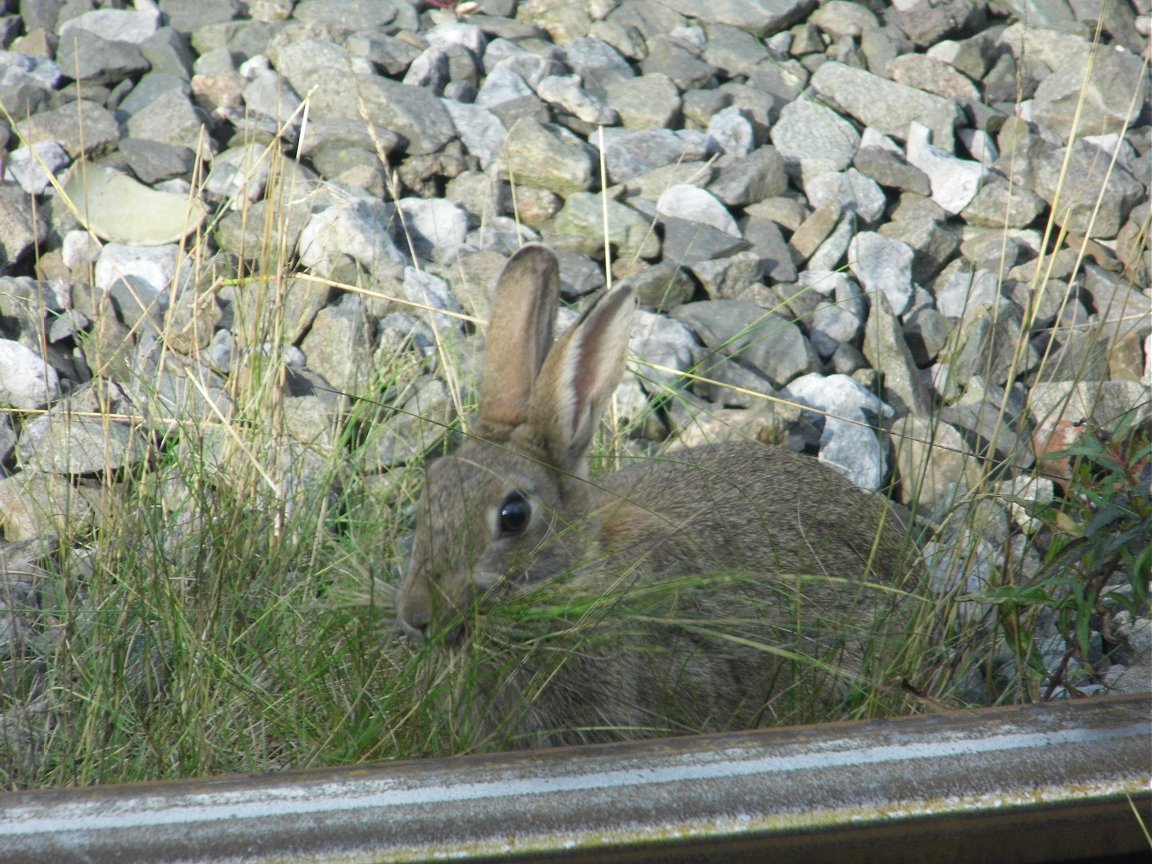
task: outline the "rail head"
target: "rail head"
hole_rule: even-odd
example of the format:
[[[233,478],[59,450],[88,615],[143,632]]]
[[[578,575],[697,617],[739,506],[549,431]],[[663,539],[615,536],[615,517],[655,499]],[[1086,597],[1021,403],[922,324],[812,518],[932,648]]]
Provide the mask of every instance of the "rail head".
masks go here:
[[[514,860],[756,860],[785,855],[811,861],[974,861],[978,860],[1065,861],[1144,853],[1149,849],[1138,812],[1147,826],[1152,792],[1152,693],[1062,703],[601,746],[429,760],[268,775],[0,795],[0,849],[6,862],[199,861],[209,862]]]

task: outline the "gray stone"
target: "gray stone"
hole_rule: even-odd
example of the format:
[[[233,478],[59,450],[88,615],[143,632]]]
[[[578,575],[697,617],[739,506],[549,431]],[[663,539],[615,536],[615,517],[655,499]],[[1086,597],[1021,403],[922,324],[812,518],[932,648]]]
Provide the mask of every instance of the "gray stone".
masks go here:
[[[822,98],[842,109],[861,123],[875,128],[900,140],[907,140],[909,125],[913,122],[921,123],[931,130],[933,142],[948,152],[953,149],[953,130],[961,118],[959,108],[951,101],[837,62],[825,62],[813,75],[811,85]],[[846,164],[832,170],[841,170]]]
[[[386,0],[301,0],[293,9],[293,17],[299,21],[338,26],[349,30],[362,32],[382,29],[397,17],[397,7]]]
[[[148,247],[136,247],[113,242],[105,244],[94,267],[94,287],[111,294],[124,322],[132,326],[144,316],[156,313],[167,300],[167,293],[175,277],[180,249],[175,245]]]
[[[496,163],[505,146],[507,133],[503,125],[494,113],[481,106],[464,104],[446,98],[442,103],[459,132],[459,137],[469,152],[478,158],[482,168],[487,169]]]
[[[962,218],[970,224],[1000,229],[1016,227],[1026,227],[1032,224],[1045,208],[1045,202],[1034,193],[1001,177],[993,176],[981,185],[975,196],[961,211]]]
[[[771,131],[772,142],[783,158],[788,169],[806,185],[809,180],[829,172],[842,171],[850,165],[860,142],[860,136],[849,122],[830,109],[809,99],[801,99],[787,105],[781,112],[779,120]]]
[[[61,79],[61,72],[56,63],[49,59],[32,57],[11,51],[0,51],[0,101],[12,117],[17,118],[33,114],[43,106]]]
[[[995,385],[1003,385],[1011,374],[1019,376],[1035,367],[1041,358],[1032,343],[1027,342],[1021,356],[1017,359],[1017,348],[1021,340],[1021,328],[1020,313],[1007,306],[999,307],[981,306],[969,310],[953,329],[940,355],[940,364],[948,367],[948,382],[945,386],[938,382],[937,389],[946,394],[951,386],[966,384],[975,375]]]
[[[882,374],[884,402],[893,407],[898,417],[910,413],[927,418],[931,413],[932,399],[927,386],[919,371],[901,328],[900,322],[893,312],[886,295],[881,291],[872,295],[868,320],[864,329],[863,352],[873,368]]]
[[[359,295],[347,294],[340,303],[330,305],[318,311],[307,334],[300,345],[305,355],[308,369],[320,375],[335,389],[352,398],[369,395],[373,367],[368,324]]]
[[[10,186],[0,186],[0,275],[5,275],[33,249],[35,245],[46,239],[47,227],[39,214],[34,213],[28,203],[27,194],[21,189]]]
[[[862,146],[853,157],[853,167],[882,186],[910,192],[927,197],[931,194],[931,187],[928,176],[920,169],[907,163],[901,155],[873,146]]]
[[[213,159],[211,169],[204,183],[204,191],[210,198],[227,202],[231,209],[240,210],[261,197],[271,169],[271,155],[262,144],[253,143],[231,148],[219,154]]]
[[[927,418],[909,414],[896,420],[892,429],[892,437],[895,444],[896,464],[900,476],[901,502],[932,514],[945,514],[954,509],[957,502],[978,483],[982,472],[978,461],[957,429],[937,418]]]
[[[514,125],[515,121],[524,117],[537,118],[546,111],[541,100],[527,81],[505,60],[490,72],[476,94],[475,104],[496,114],[509,126]]]
[[[459,46],[465,49],[478,58],[482,56],[488,41],[482,28],[472,24],[460,22],[438,24],[422,32],[423,39],[431,46]]]
[[[606,164],[609,182],[616,184],[631,180],[658,168],[681,162],[702,160],[709,155],[709,144],[706,137],[698,133],[694,135],[685,129],[680,132],[663,129],[652,129],[635,131],[603,129],[604,148],[603,157]],[[592,140],[598,144],[600,140],[598,136]]]
[[[728,77],[752,75],[759,65],[768,60],[769,55],[763,41],[747,31],[728,24],[706,23],[705,28],[707,39],[701,58]]]
[[[17,122],[16,126],[26,145],[48,140],[54,141],[60,145],[74,158],[84,155],[99,156],[109,151],[120,136],[119,126],[113,114],[96,103],[86,100],[78,100],[51,111],[43,112]]]
[[[740,362],[778,386],[809,371],[818,364],[818,357],[795,324],[750,302],[738,300],[712,300],[684,304],[672,310],[672,317],[690,326],[706,347],[722,356]]]
[[[724,24],[737,27],[757,36],[764,36],[787,28],[806,17],[816,6],[815,0],[717,0],[704,4],[690,0],[660,0],[663,4],[683,14],[710,24]]]
[[[130,117],[127,122],[127,132],[129,136],[142,139],[156,141],[178,147],[185,147],[206,157],[211,156],[211,139],[207,132],[204,115],[193,105],[188,95],[175,88],[162,93]]]
[[[946,342],[950,327],[946,318],[937,309],[930,307],[922,307],[911,312],[906,319],[904,335],[916,365],[921,368],[927,367],[934,361]]]
[[[429,91],[358,70],[353,58],[342,48],[312,39],[305,39],[281,47],[270,56],[279,72],[291,85],[296,93],[309,94],[313,111],[320,115],[360,119],[370,117],[373,123],[398,135],[410,154],[433,154],[455,137],[456,131],[451,119],[440,101]]]
[[[130,116],[135,114],[160,96],[172,90],[178,91],[188,97],[192,94],[191,87],[187,80],[176,75],[160,72],[150,72],[144,76],[121,101],[118,106],[117,111]]]
[[[537,95],[552,106],[557,107],[587,123],[595,125],[613,125],[620,120],[616,110],[600,97],[585,91],[580,87],[580,79],[576,76],[567,76],[551,75],[541,80],[535,87]]]
[[[599,96],[606,96],[608,86],[614,82],[634,77],[635,73],[627,60],[608,44],[597,39],[582,37],[561,46],[558,51],[559,57],[575,74],[579,75],[586,89]]]
[[[469,226],[467,213],[451,202],[441,199],[404,198],[396,202],[398,214],[402,220],[403,230],[396,228],[397,241],[408,239],[412,244],[418,256],[428,260],[440,260],[454,251],[465,242]]]
[[[781,395],[820,412],[823,427],[820,439],[819,460],[864,489],[879,490],[887,471],[886,448],[882,447],[873,429],[891,416],[891,409],[854,379],[844,375],[825,376],[811,373],[794,380],[781,390]]]
[[[114,83],[149,69],[149,64],[137,46],[129,43],[108,41],[86,30],[75,29],[61,38],[56,57],[60,69],[68,76],[90,85]]]
[[[720,258],[696,261],[690,264],[689,268],[711,299],[742,299],[750,287],[759,283],[762,276],[762,265],[760,256],[753,252],[741,252]]]
[[[157,10],[140,9],[135,11],[111,9],[103,9],[86,12],[63,22],[59,25],[58,33],[62,43],[80,31],[90,33],[107,41],[139,44],[148,40],[156,31],[159,25],[159,15]]]
[[[912,0],[889,9],[888,20],[906,34],[918,46],[930,45],[942,38],[970,31],[982,20],[985,13],[985,6],[972,0],[954,0],[945,5],[936,4],[930,0]]]
[[[679,118],[681,110],[681,100],[679,88],[662,72],[630,78],[623,78],[609,83],[606,88],[606,100],[619,113],[621,125],[628,129],[669,128],[674,126]]]
[[[806,182],[805,189],[809,204],[815,209],[837,202],[843,211],[854,213],[866,224],[875,224],[883,214],[888,201],[877,183],[852,167],[843,172],[831,172],[811,178]]]
[[[718,160],[718,171],[716,176],[707,186],[708,190],[727,206],[743,206],[783,194],[787,187],[787,179],[784,160],[774,146],[767,145],[758,148],[746,155],[726,160]]]
[[[748,248],[750,244],[741,237],[733,235],[702,223],[663,215],[660,220],[663,231],[665,253],[678,264],[687,265],[714,259],[725,258]]]
[[[195,361],[174,354],[171,349],[175,347],[167,339],[162,343],[157,339],[149,338],[141,341],[132,360],[133,374],[125,384],[125,394],[143,418],[142,429],[161,434],[171,431],[173,422],[217,422],[233,413],[233,407],[223,378]],[[206,346],[211,334],[211,326],[197,326],[192,318],[180,321],[173,317],[168,323],[178,334],[178,341],[192,352]],[[216,307],[210,294],[193,299],[189,291],[190,307],[183,307],[189,313],[197,305],[207,320]],[[182,307],[181,302],[173,305],[174,310]]]
[[[403,78],[402,83],[427,89],[438,95],[442,95],[445,87],[451,79],[449,68],[449,53],[447,47],[431,46],[414,58]]]
[[[401,285],[403,294],[413,306],[418,315],[426,320],[430,326],[440,334],[458,335],[462,324],[460,317],[461,307],[444,280],[427,272],[422,272],[413,267],[406,267]],[[429,310],[443,310],[436,312]]]
[[[670,78],[681,91],[686,91],[714,86],[714,77],[717,70],[675,40],[663,35],[648,39],[648,52],[639,65],[644,75],[663,74]]]
[[[352,33],[344,40],[344,47],[352,57],[365,59],[381,68],[384,73],[390,77],[401,78],[417,56],[421,55],[421,49],[407,40],[377,32],[375,33]]]
[[[48,412],[31,420],[25,425],[17,445],[17,456],[23,468],[58,474],[81,475],[112,471],[136,464],[147,457],[147,447],[135,428],[138,421],[129,419],[135,414],[122,401],[107,394],[98,399],[90,386],[56,405]]]
[[[391,266],[404,264],[405,260],[390,238],[385,228],[387,216],[381,203],[365,201],[352,201],[344,204],[332,205],[312,215],[300,236],[299,245],[300,262],[303,266],[312,268],[321,275],[329,275],[348,255],[368,272],[379,272]]]
[[[662,368],[644,367],[641,376],[641,385],[647,394],[658,395],[662,390],[681,390],[685,382],[679,373],[689,372],[694,365],[694,354],[699,345],[690,327],[681,322],[642,309],[635,312],[629,351],[643,363],[653,364]]]
[[[929,218],[916,217],[912,218],[896,218],[879,226],[878,231],[882,236],[901,241],[914,249],[912,276],[916,283],[925,284],[931,281],[955,255],[961,244],[961,237],[953,229]]]
[[[945,62],[924,54],[909,53],[894,58],[887,66],[888,75],[894,81],[925,92],[934,94],[961,104],[979,102],[981,97],[977,85],[962,73]]]
[[[1148,398],[1147,382],[1126,381],[1062,380],[1058,381],[1036,382],[1029,393],[1028,411],[1034,423],[1040,423],[1062,417],[1075,422],[1087,419],[1108,429],[1113,429],[1118,418],[1130,416],[1133,427],[1145,421],[1152,413],[1152,403]]]
[[[357,149],[374,152],[381,150],[387,155],[400,147],[400,138],[388,130],[375,125],[369,126],[360,118],[330,117],[313,117],[309,120],[307,131],[299,145],[300,156],[310,157],[320,150],[329,147],[341,149]]]
[[[152,74],[160,73],[172,75],[186,80],[190,79],[195,58],[186,36],[171,26],[159,27],[151,37],[138,46],[149,66]]]
[[[660,252],[660,240],[651,229],[649,220],[628,205],[610,200],[605,202],[600,194],[576,192],[569,195],[555,219],[554,228],[558,235],[576,239],[575,248],[586,254],[597,254],[603,250],[605,224],[604,220],[607,213],[608,242],[620,258],[639,257],[649,259],[657,257]],[[571,240],[567,240],[566,245],[571,248]]]
[[[1053,72],[1042,79],[1034,93],[1032,120],[1067,143],[1073,135],[1097,135],[1126,130],[1136,122],[1147,99],[1149,83],[1147,68],[1137,54],[1119,50],[1091,51],[1089,40],[1084,40],[1083,48],[1053,65]],[[1079,126],[1074,126],[1078,115]]]
[[[836,302],[824,302],[817,306],[806,320],[812,345],[820,356],[826,360],[832,357],[842,344],[855,342],[861,334],[864,321],[849,307]]]
[[[378,470],[395,467],[419,460],[442,443],[456,417],[455,403],[445,384],[438,378],[424,377],[413,383],[400,398],[397,412],[377,425],[366,445],[367,457],[366,470]]]
[[[623,182],[620,187],[627,197],[637,197],[653,205],[662,193],[673,185],[694,185],[703,188],[709,183],[714,174],[714,170],[708,163],[696,161],[675,163],[658,167]],[[648,206],[647,210],[654,212],[654,206]]]
[[[9,550],[23,541],[68,540],[91,528],[92,506],[81,491],[66,478],[53,474],[26,470],[0,479],[0,521]],[[8,660],[14,657],[26,657],[36,641],[35,633],[44,625],[37,620],[44,600],[45,586],[53,577],[30,562],[9,570],[12,558],[8,560],[0,564],[0,659]]]
[[[1119,165],[1109,166],[1109,160],[1099,150],[1079,140],[1072,144],[1072,151],[1065,170],[1065,150],[1045,149],[1035,157],[1032,189],[1051,206],[1059,195],[1059,204],[1054,215],[1057,223],[1073,233],[1088,234],[1091,227],[1092,237],[1115,238],[1133,206],[1147,194],[1144,186]]]
[[[819,270],[833,270],[839,267],[849,249],[852,240],[856,232],[854,215],[850,213],[844,213],[829,234],[807,260],[807,265],[810,269]]]
[[[275,72],[269,69],[264,69],[254,74],[244,88],[243,93],[244,104],[249,111],[268,117],[281,124],[287,123],[297,112],[301,105],[301,100],[292,87]]]
[[[760,257],[762,272],[767,279],[779,283],[795,282],[797,275],[797,270],[790,251],[779,226],[771,219],[755,213],[748,213],[741,225],[743,238],[750,244],[750,249]]]
[[[595,157],[592,148],[561,127],[536,123],[532,120],[524,120],[517,125],[515,133],[507,137],[500,172],[514,184],[543,188],[562,196],[590,189],[593,184]]]
[[[844,0],[831,0],[817,9],[808,18],[809,23],[834,37],[846,37],[859,38],[864,31],[879,29],[880,25],[875,13],[869,9],[856,3],[844,2]]]
[[[695,284],[685,269],[670,261],[661,261],[649,266],[644,266],[635,274],[623,280],[617,286],[621,288],[627,287],[632,290],[643,308],[659,311],[667,311],[689,301],[695,292]]]
[[[707,133],[715,144],[717,150],[730,156],[746,156],[754,149],[756,141],[756,133],[753,125],[742,109],[736,106],[722,109],[712,116],[708,122]]]
[[[569,252],[560,252],[557,256],[560,265],[561,287],[561,295],[565,300],[586,295],[605,288],[605,276],[603,264],[579,253]],[[494,285],[496,281],[494,277],[491,284]],[[638,262],[636,266],[644,266]]]
[[[684,119],[693,127],[704,128],[715,114],[734,104],[733,95],[729,92],[717,89],[690,90],[683,95],[681,102]]]
[[[871,232],[862,232],[853,237],[848,251],[850,268],[868,294],[883,292],[896,315],[902,315],[910,304],[913,296],[912,277],[913,250],[905,243]]]
[[[994,459],[1022,469],[1030,467],[1034,460],[1025,435],[1021,435],[1013,425],[1023,426],[1021,415],[1024,406],[1022,400],[1017,404],[1008,403],[1006,410],[1000,411],[1006,398],[1003,389],[987,383],[978,375],[968,380],[960,399],[939,409],[938,415],[941,420],[952,425],[959,430],[974,453],[983,460]]]
[[[1129,334],[1143,340],[1152,330],[1152,301],[1146,291],[1139,290],[1120,274],[1107,271],[1095,264],[1086,263],[1083,267],[1085,276],[1083,285],[1092,302],[1097,326],[1107,343],[1116,345]]]
[[[152,184],[175,177],[186,177],[192,170],[195,164],[195,154],[191,149],[137,138],[124,138],[119,143],[119,149],[133,173],[145,184]]]

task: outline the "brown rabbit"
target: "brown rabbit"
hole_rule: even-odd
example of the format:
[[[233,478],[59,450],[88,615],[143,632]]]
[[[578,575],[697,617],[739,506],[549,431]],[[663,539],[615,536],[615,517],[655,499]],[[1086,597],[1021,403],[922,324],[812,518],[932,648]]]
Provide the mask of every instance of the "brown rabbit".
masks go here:
[[[623,372],[635,301],[627,290],[609,291],[553,345],[559,285],[558,261],[548,249],[534,244],[513,255],[500,278],[490,320],[477,423],[458,453],[431,463],[419,507],[410,572],[397,593],[399,624],[413,639],[439,641],[461,676],[454,696],[467,739],[474,745],[535,746],[696,731],[716,731],[813,718],[848,699],[871,698],[868,669],[873,622],[915,566],[905,544],[905,528],[883,499],[860,490],[813,458],[754,443],[733,443],[668,452],[595,480],[589,476],[589,449],[603,412]]]

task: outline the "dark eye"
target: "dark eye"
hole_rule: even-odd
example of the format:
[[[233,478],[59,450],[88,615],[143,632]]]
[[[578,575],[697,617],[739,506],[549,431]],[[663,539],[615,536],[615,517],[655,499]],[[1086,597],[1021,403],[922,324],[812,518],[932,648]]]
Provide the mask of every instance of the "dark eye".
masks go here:
[[[531,516],[531,507],[529,502],[521,492],[513,492],[506,497],[500,507],[499,516],[499,527],[502,535],[518,535],[526,529]]]

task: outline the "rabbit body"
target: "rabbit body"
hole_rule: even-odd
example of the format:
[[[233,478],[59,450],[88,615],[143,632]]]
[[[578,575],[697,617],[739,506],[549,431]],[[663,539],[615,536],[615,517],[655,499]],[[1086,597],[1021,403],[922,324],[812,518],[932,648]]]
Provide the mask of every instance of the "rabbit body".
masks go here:
[[[864,639],[879,608],[870,586],[896,586],[911,567],[901,522],[879,497],[870,495],[810,457],[749,442],[675,450],[594,480],[587,473],[587,452],[604,404],[622,373],[634,300],[623,291],[610,292],[553,346],[550,337],[559,283],[555,259],[545,248],[531,245],[512,258],[501,279],[492,318],[476,433],[456,454],[431,463],[418,511],[411,569],[397,596],[400,625],[414,638],[442,638],[474,659],[458,708],[472,742],[516,746],[575,743],[687,731],[716,731],[811,718],[812,706],[835,704],[862,667]]]

